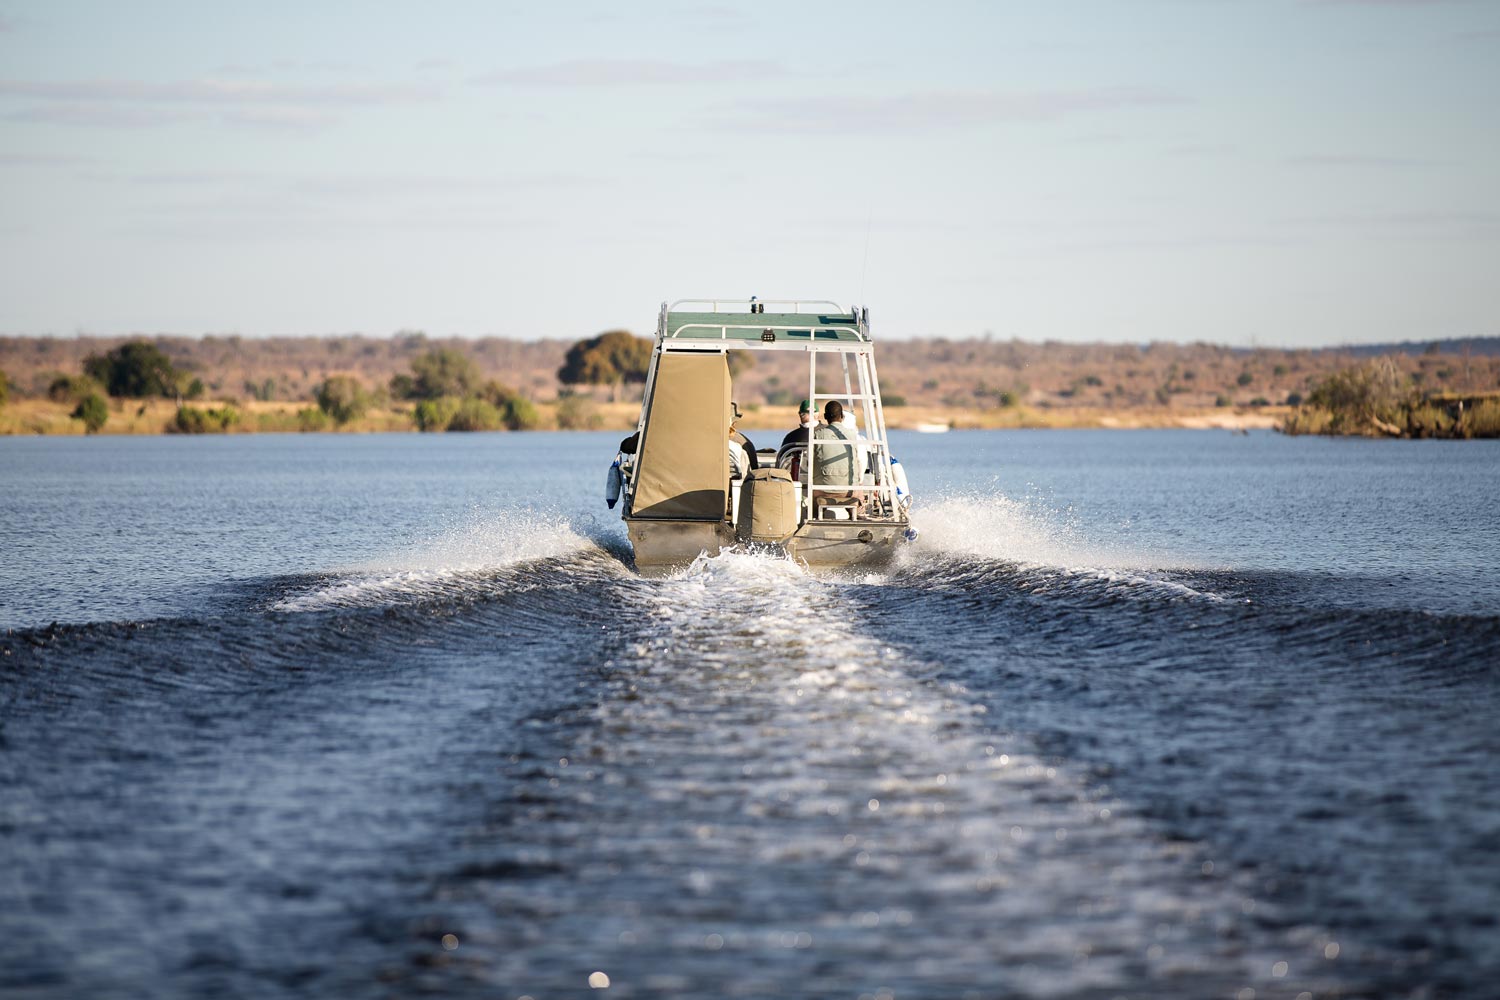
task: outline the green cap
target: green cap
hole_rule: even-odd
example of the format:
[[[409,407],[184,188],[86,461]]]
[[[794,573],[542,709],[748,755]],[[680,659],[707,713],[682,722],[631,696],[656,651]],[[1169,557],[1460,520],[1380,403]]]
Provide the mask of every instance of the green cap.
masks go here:
[[[811,412],[811,399],[803,399],[799,408],[799,413],[807,413]]]

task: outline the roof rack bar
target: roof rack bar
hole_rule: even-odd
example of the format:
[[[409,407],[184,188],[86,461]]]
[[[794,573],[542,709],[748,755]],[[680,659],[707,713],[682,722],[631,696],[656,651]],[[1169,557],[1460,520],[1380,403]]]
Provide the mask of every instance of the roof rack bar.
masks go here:
[[[870,352],[873,346],[867,341],[834,341],[819,343],[803,340],[768,343],[734,339],[684,337],[680,338],[666,337],[661,342],[662,349],[669,352],[695,352],[732,350],[757,352],[786,351],[797,353],[836,353],[865,354]]]
[[[704,331],[710,334],[717,334],[718,339],[728,340],[728,330],[754,331],[758,334],[768,330],[789,333],[806,332],[815,337],[816,333],[841,332],[852,335],[856,342],[869,343],[868,334],[855,324],[832,324],[812,326],[790,325],[767,325],[760,323],[726,323],[722,324],[700,323],[684,323],[672,328],[668,319],[662,333],[664,340],[689,339],[680,337],[684,331]]]
[[[755,297],[756,305],[792,306],[794,314],[800,312],[802,306],[829,306],[841,314],[855,315],[858,310],[852,307],[848,308],[830,300],[766,299]],[[738,297],[723,297],[719,298],[685,298],[674,301],[668,307],[668,311],[675,311],[684,305],[710,305],[713,312],[718,312],[720,304],[744,306],[748,307],[751,303],[751,299]]]

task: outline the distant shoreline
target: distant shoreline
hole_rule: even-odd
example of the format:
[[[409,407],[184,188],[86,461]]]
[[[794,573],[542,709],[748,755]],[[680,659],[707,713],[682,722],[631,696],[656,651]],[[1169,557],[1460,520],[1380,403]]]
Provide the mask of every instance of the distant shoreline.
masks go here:
[[[886,407],[886,424],[893,430],[914,430],[919,424],[945,426],[955,430],[978,429],[1137,429],[1158,428],[1243,430],[1276,428],[1291,410],[1285,406],[1201,408],[1175,407],[1038,407],[1023,405],[982,409],[941,406]],[[371,408],[365,415],[342,426],[298,427],[298,415],[310,406],[305,402],[281,401],[196,400],[186,405],[201,410],[233,407],[239,418],[221,434],[318,432],[337,433],[418,432],[410,406]],[[36,399],[13,400],[0,409],[0,436],[84,435],[83,421],[71,417],[72,404]],[[99,435],[168,435],[178,409],[172,400],[111,399],[109,416]],[[588,429],[625,432],[634,429],[641,405],[637,402],[595,403],[593,423]],[[748,411],[738,425],[747,432],[786,431],[795,426],[796,414],[792,408],[761,405]],[[557,403],[538,402],[538,431],[559,430]]]

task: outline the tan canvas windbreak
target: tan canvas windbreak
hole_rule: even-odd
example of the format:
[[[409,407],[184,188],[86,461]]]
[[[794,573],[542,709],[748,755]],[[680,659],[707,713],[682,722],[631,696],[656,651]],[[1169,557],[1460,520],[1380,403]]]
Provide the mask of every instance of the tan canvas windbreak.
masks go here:
[[[644,518],[720,521],[726,513],[729,472],[727,441],[730,423],[730,378],[724,353],[698,354],[663,353],[659,363],[639,452],[631,517]]]

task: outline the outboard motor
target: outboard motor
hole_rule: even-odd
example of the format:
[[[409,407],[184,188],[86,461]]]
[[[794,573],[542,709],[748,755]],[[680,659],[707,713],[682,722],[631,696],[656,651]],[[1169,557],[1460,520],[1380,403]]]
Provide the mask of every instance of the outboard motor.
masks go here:
[[[765,468],[751,471],[741,488],[739,518],[736,525],[736,537],[743,542],[770,543],[781,542],[798,529],[799,513],[795,485],[786,470]]]

